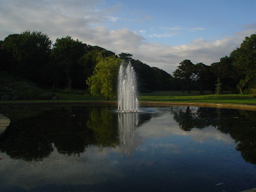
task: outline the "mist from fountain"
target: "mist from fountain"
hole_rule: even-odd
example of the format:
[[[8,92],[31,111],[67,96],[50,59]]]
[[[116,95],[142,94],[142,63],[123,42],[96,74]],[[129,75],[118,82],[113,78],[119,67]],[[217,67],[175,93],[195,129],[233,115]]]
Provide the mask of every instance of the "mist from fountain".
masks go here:
[[[137,85],[136,74],[130,62],[129,61],[127,65],[123,60],[120,66],[118,80],[118,112],[138,112],[139,104],[138,105],[137,92]]]

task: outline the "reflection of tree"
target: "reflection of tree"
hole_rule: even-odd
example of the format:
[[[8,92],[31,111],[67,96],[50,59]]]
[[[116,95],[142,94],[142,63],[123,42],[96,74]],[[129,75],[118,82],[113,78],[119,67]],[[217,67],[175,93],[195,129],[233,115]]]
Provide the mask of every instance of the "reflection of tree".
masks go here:
[[[115,114],[111,113],[108,107],[102,108],[98,107],[94,107],[90,112],[89,119],[87,123],[87,127],[93,131],[94,135],[93,139],[96,143],[96,144],[102,146],[100,147],[112,146],[116,146],[118,142],[117,137],[118,139],[118,135],[116,124]]]
[[[81,107],[77,106],[61,107],[39,107],[41,112],[30,116],[21,114],[20,119],[17,112],[15,116],[15,120],[11,121],[11,124],[8,128],[4,138],[0,145],[0,151],[5,152],[12,157],[29,161],[38,161],[49,156],[54,149],[54,145],[59,153],[71,155],[83,153],[88,145],[93,144],[104,146],[112,146],[116,144],[118,140],[117,135],[117,128],[111,119],[112,115],[109,108],[101,112],[102,107],[98,107],[96,111],[90,107]],[[97,122],[99,126],[94,123],[87,129],[87,122]],[[101,117],[101,120],[97,119],[97,115]]]
[[[255,112],[251,111],[239,111],[239,115],[235,117],[234,129],[230,132],[230,135],[234,138],[237,143],[236,149],[241,152],[242,157],[248,162],[250,162],[254,164],[256,164],[256,125]]]
[[[26,119],[22,121],[24,122],[18,121],[11,122],[10,126],[8,128],[7,132],[6,137],[0,145],[0,151],[5,152],[13,158],[18,159],[22,159],[28,161],[39,161],[46,157],[48,157],[53,150],[53,147],[49,139],[50,138],[45,138],[43,134],[42,135],[40,130],[36,136],[33,135],[33,131],[29,131],[27,125],[26,127],[27,122]],[[37,129],[34,126],[30,128],[32,129]]]
[[[199,107],[196,111],[191,109],[188,105],[186,108],[187,109],[181,108],[174,108],[179,110],[178,111],[172,110],[172,112],[174,116],[173,118],[178,122],[181,129],[185,131],[191,131],[192,128],[203,128],[209,125],[209,123],[206,118],[202,118],[199,116],[204,114],[204,111],[200,110],[200,108]],[[203,108],[206,109],[208,108]],[[207,112],[206,110],[205,112]]]
[[[236,149],[241,152],[242,157],[247,161],[256,164],[256,126],[255,111],[246,111],[229,109],[211,108],[196,108],[196,110],[191,110],[188,106],[185,111],[184,108],[173,108],[172,112],[174,116],[174,120],[178,121],[180,128],[186,131],[190,131],[193,128],[203,128],[210,125],[215,127],[223,133],[228,134],[234,139],[237,144]]]

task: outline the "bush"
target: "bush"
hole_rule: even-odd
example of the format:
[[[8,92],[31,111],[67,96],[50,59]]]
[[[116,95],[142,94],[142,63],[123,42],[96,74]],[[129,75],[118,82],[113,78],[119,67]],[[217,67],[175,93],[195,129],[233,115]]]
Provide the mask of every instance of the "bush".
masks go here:
[[[38,100],[51,99],[47,97],[49,94],[43,90],[37,87],[36,84],[32,83],[22,79],[15,77],[11,75],[6,72],[2,72],[1,74],[0,72],[0,93],[1,99],[3,95],[4,96],[10,100]]]

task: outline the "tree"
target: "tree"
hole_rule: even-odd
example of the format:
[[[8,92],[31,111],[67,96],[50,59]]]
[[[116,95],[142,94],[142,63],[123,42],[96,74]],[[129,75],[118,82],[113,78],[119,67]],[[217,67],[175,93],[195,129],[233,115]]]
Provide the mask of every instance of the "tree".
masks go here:
[[[241,95],[245,89],[254,87],[256,84],[256,38],[256,34],[253,34],[249,37],[245,37],[245,39],[239,48],[238,48],[231,53],[230,56],[234,59],[233,64],[237,69],[241,78],[237,86],[240,91]]]
[[[43,80],[44,76],[42,72],[46,65],[49,61],[49,57],[51,48],[51,41],[46,34],[39,32],[35,32],[26,31],[20,34],[13,34],[6,37],[2,45],[3,49],[7,51],[10,57],[9,60],[9,64],[8,71],[15,75],[29,80],[40,84]]]
[[[98,57],[100,56],[104,57],[115,56],[115,53],[107,50],[103,48],[96,46],[89,46],[89,51],[81,57],[79,61],[78,62],[83,68],[84,77],[87,81],[88,77],[92,76],[94,69],[98,61]]]
[[[132,54],[128,53],[121,53],[118,55],[121,60],[125,60],[126,62],[131,60],[132,58]]]
[[[98,61],[96,65],[92,76],[87,79],[86,83],[88,84],[90,92],[93,95],[103,95],[106,99],[113,98],[116,94],[117,90],[117,86],[118,72],[121,60],[119,59],[121,58],[117,58],[114,56],[106,57],[98,56]]]
[[[210,67],[202,63],[198,63],[193,67],[195,67],[194,71],[195,75],[195,79],[197,80],[200,90],[200,94],[203,94],[204,88],[207,87],[205,86],[210,87],[209,85],[211,84],[212,74],[210,72]]]
[[[156,91],[171,90],[169,89],[174,88],[173,81],[174,78],[168,73],[165,71],[156,67],[152,67],[152,68],[154,72],[154,79],[155,83],[154,90]]]
[[[4,41],[0,41],[0,71],[8,71],[9,73],[10,69],[10,63],[11,55],[12,54],[8,53],[8,51],[4,49]]]
[[[56,81],[52,83],[56,84],[61,83],[65,85],[65,83],[68,88],[71,88],[77,84],[80,84],[81,82],[85,82],[86,79],[81,79],[78,77],[84,77],[83,73],[84,69],[83,68],[79,63],[80,58],[86,53],[88,52],[89,46],[77,40],[72,39],[69,35],[67,37],[60,38],[62,39],[57,38],[56,42],[53,47],[51,54],[52,58],[52,64],[57,65],[54,67],[53,76],[53,80]],[[60,82],[63,81],[64,76],[64,82]],[[57,77],[55,76],[58,75]]]
[[[215,93],[219,95],[221,93],[222,89],[221,88],[222,84],[219,77],[218,77],[216,85],[216,89]]]
[[[151,92],[154,90],[155,84],[156,83],[154,77],[154,71],[150,66],[146,64],[141,62],[140,60],[136,60],[132,59],[131,62],[132,65],[136,73],[138,84],[138,88],[139,92]]]
[[[237,89],[236,90],[236,86],[239,80],[239,76],[236,69],[235,68],[232,63],[234,59],[231,57],[226,56],[219,59],[221,61],[211,64],[212,73],[213,72],[215,76],[215,82],[217,82],[218,78],[222,83],[222,89],[227,90],[231,90],[235,93]]]
[[[187,87],[188,94],[189,93],[191,93],[190,83],[194,78],[194,72],[195,68],[193,63],[189,60],[185,59],[187,60],[184,60],[179,64],[178,69],[177,69],[173,72],[173,76],[176,78],[180,79],[184,79],[186,83]]]

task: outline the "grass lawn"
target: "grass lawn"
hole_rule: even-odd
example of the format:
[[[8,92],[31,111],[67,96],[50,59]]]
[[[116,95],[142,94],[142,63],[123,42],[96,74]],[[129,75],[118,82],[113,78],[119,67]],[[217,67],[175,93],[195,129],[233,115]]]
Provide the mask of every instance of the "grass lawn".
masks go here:
[[[195,91],[190,94],[186,93],[182,93],[177,91],[175,92],[155,92],[147,94],[142,94],[139,96],[139,100],[142,101],[166,102],[174,102],[203,103],[218,103],[239,104],[256,104],[256,95],[251,95],[231,94],[222,94],[218,95],[214,94],[209,94],[200,95],[199,92]]]
[[[256,95],[227,94],[219,94],[221,95],[211,94],[206,92],[204,95],[200,95],[198,91],[193,91],[189,94],[187,93],[183,93],[180,91],[164,91],[160,92],[144,93],[139,94],[139,102],[162,102],[167,103],[165,102],[172,103],[201,103],[224,104],[243,104],[256,105]],[[71,92],[56,91],[51,94],[57,95],[58,100],[28,100],[6,101],[0,101],[0,104],[5,104],[25,103],[23,104],[30,103],[35,103],[33,104],[40,103],[93,103],[97,102],[102,103],[102,102],[107,103],[111,103],[116,102],[116,99],[107,101],[101,96],[91,96],[85,92],[81,90],[74,90]]]

